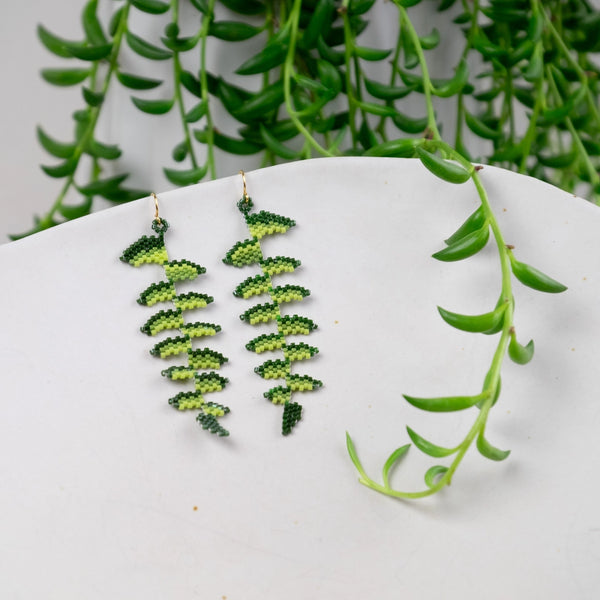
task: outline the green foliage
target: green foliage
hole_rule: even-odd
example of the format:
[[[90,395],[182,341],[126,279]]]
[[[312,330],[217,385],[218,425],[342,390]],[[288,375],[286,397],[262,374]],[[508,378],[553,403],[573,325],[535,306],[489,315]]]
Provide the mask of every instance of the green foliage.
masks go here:
[[[159,116],[175,108],[181,119],[181,139],[172,151],[173,161],[189,163],[179,170],[165,165],[165,177],[177,187],[218,175],[214,149],[241,156],[262,153],[264,165],[314,156],[353,155],[419,157],[427,169],[449,182],[464,183],[471,178],[472,166],[449,156],[445,148],[428,143],[439,132],[435,112],[449,102],[455,108],[453,149],[465,158],[478,155],[485,162],[525,173],[600,202],[600,132],[598,44],[597,28],[600,13],[585,1],[495,0],[460,4],[450,0],[431,2],[394,0],[398,13],[398,34],[395,47],[366,47],[358,38],[379,9],[373,0],[180,0],[194,5],[198,15],[196,32],[186,38],[179,35],[179,3],[162,0],[130,0],[113,3],[113,15],[105,27],[98,17],[98,0],[90,0],[82,7],[83,40],[67,40],[39,25],[38,37],[48,51],[70,62],[69,66],[41,70],[45,80],[56,86],[81,86],[87,111],[77,123],[73,142],[57,143],[38,132],[41,145],[52,155],[66,162],[42,167],[50,177],[66,179],[57,198],[31,233],[57,224],[57,215],[70,219],[92,210],[89,194],[78,211],[63,210],[63,202],[70,188],[83,189],[102,177],[103,161],[116,159],[121,151],[103,155],[94,136],[95,126],[114,79],[137,94],[131,99],[140,112]],[[417,34],[408,16],[437,10],[450,13],[455,33],[465,41],[451,78],[431,79],[427,67],[441,51],[439,30]],[[123,42],[143,60],[171,61],[173,98],[148,99],[138,94],[162,85],[163,81],[121,70]],[[235,73],[252,78],[261,74],[262,87],[232,85],[227,74],[216,77],[207,70],[207,39],[219,40],[228,53],[239,56]],[[150,18],[168,22],[159,43],[149,41],[129,29],[130,11],[142,11]],[[442,250],[435,258],[456,261],[487,242],[484,229],[456,247]],[[240,124],[237,136],[223,133],[214,119],[218,104]],[[102,196],[112,202],[129,201],[147,192],[116,187]],[[411,117],[402,109],[408,98],[420,97],[427,116]],[[238,42],[260,36],[262,46],[249,57]],[[180,55],[196,48],[194,67],[182,69]],[[95,162],[89,174],[82,173],[80,158],[87,152]],[[372,76],[369,63],[378,63],[389,72],[378,80]],[[220,4],[236,15],[227,21],[214,18]]]

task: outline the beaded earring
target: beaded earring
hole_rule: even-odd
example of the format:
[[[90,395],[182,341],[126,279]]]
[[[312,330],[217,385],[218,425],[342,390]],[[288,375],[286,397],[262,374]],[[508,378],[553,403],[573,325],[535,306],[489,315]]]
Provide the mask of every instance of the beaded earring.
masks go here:
[[[169,404],[178,410],[195,409],[200,411],[196,419],[202,428],[220,436],[228,436],[229,432],[221,426],[217,419],[230,412],[229,408],[214,402],[207,402],[204,398],[204,393],[221,391],[229,381],[213,370],[200,373],[199,370],[219,369],[228,359],[220,353],[208,348],[194,349],[192,341],[197,338],[213,336],[222,329],[219,325],[201,322],[185,323],[183,315],[184,311],[202,308],[213,302],[213,297],[197,292],[178,293],[175,284],[182,281],[193,280],[207,270],[203,267],[185,259],[170,261],[165,246],[164,236],[169,228],[169,223],[159,216],[158,199],[153,193],[155,205],[155,214],[151,227],[157,235],[143,236],[124,250],[120,260],[136,267],[146,264],[157,264],[163,267],[166,279],[152,284],[141,293],[137,302],[148,307],[160,302],[171,302],[172,308],[160,310],[149,318],[140,330],[151,337],[165,331],[176,330],[180,335],[165,338],[154,345],[150,352],[154,356],[162,358],[179,355],[187,356],[187,364],[180,366],[171,366],[161,372],[163,376],[177,382],[193,380],[195,384],[194,391],[182,391],[168,400]]]
[[[261,269],[261,273],[247,278],[237,286],[233,293],[237,297],[247,299],[254,296],[268,294],[270,302],[253,306],[240,315],[240,319],[252,325],[274,322],[278,331],[260,335],[246,344],[247,350],[260,354],[266,351],[282,350],[284,359],[270,359],[254,369],[263,379],[284,379],[286,384],[273,387],[263,394],[273,403],[283,405],[282,428],[283,435],[288,435],[301,417],[302,407],[298,402],[292,401],[292,395],[296,392],[312,391],[322,386],[322,382],[310,376],[292,373],[292,364],[297,361],[308,359],[318,353],[318,349],[303,342],[291,344],[287,338],[291,335],[308,335],[318,326],[310,319],[302,316],[282,314],[282,305],[294,301],[300,301],[310,294],[310,290],[298,285],[273,286],[272,278],[282,273],[291,273],[301,265],[298,259],[283,256],[265,257],[261,245],[261,239],[268,235],[283,234],[296,224],[292,219],[264,211],[252,213],[253,203],[247,192],[245,173],[241,170],[243,185],[243,195],[237,205],[244,218],[251,237],[235,244],[227,253],[222,262],[237,267],[257,264]]]

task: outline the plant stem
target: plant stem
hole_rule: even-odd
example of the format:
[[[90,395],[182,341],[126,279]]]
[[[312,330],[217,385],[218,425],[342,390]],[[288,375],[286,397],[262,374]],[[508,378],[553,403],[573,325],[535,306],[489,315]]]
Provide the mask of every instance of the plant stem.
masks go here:
[[[174,94],[175,102],[178,107],[184,135],[184,139],[193,168],[197,170],[198,164],[195,155],[193,146],[189,130],[189,126],[185,118],[185,109],[181,89],[181,75],[182,69],[178,51],[173,51],[173,58]],[[179,0],[171,0],[172,23],[178,26]]]
[[[552,22],[543,6],[543,2],[539,2],[539,7],[540,13],[543,17],[549,32],[554,39],[556,45],[564,57],[574,70],[582,84],[586,87],[586,97],[589,109],[597,123],[600,127],[600,112],[595,102],[594,97],[589,87],[589,80],[587,75],[578,62],[571,54],[562,37]]]
[[[344,34],[345,74],[346,95],[348,100],[349,124],[352,141],[352,147],[356,149],[358,142],[358,131],[356,125],[356,100],[352,83],[352,60],[354,52],[354,40],[352,33],[348,16],[348,12],[349,0],[343,0],[342,5],[338,12],[342,15]]]
[[[294,61],[296,46],[300,13],[302,4],[302,0],[294,0],[291,12],[289,17],[291,26],[289,47],[283,69],[283,78],[285,105],[290,118],[294,123],[299,132],[303,135],[306,141],[320,154],[324,156],[335,156],[325,148],[321,146],[301,122],[296,113],[292,105],[291,98],[291,82],[294,65]]]
[[[530,118],[527,130],[521,142],[523,155],[521,161],[518,172],[522,174],[526,173],[527,165],[527,159],[529,158],[530,150],[536,135],[537,120],[544,100],[543,89],[541,80],[536,82],[536,93],[535,102],[532,114]]]
[[[437,126],[434,107],[433,108],[432,95],[433,85],[432,85],[427,64],[419,37],[410,20],[405,8],[394,0],[397,5],[400,12],[401,26],[404,26],[410,37],[419,61],[423,83],[427,112],[428,123],[427,127],[433,138],[431,139],[442,140]]]
[[[102,103],[98,106],[88,108],[90,118],[86,130],[80,138],[75,149],[72,159],[76,162],[72,173],[68,176],[55,201],[46,214],[40,221],[40,228],[46,228],[51,227],[54,223],[53,218],[55,214],[61,207],[69,190],[73,184],[75,175],[82,155],[88,143],[93,139],[94,133],[101,111]],[[113,38],[113,47],[109,59],[109,66],[100,91],[105,99],[114,73],[117,67],[117,61],[123,36],[127,29],[127,22],[130,5],[129,0],[124,5],[119,24]],[[92,70],[93,77],[96,78],[96,72]]]
[[[206,105],[206,126],[207,135],[206,139],[207,155],[207,163],[209,172],[212,179],[216,179],[217,175],[214,154],[214,126],[210,106],[208,92],[208,81],[206,65],[206,47],[210,23],[214,17],[214,12],[215,0],[208,0],[208,12],[203,16],[200,34],[201,41],[200,52],[200,69],[201,99]]]
[[[577,130],[574,126],[571,119],[567,116],[565,119],[565,123],[574,143],[577,147],[580,159],[583,161],[583,164],[587,171],[592,185],[595,188],[600,185],[600,176],[594,166]],[[548,77],[548,84],[558,101],[561,101],[561,97],[553,75],[549,66],[546,70]]]
[[[390,87],[394,86],[397,74],[397,68],[401,50],[402,30],[401,19],[399,15],[398,22],[398,33],[393,57],[391,63],[391,70],[389,82]],[[383,142],[387,141],[387,135],[385,129],[385,124],[388,117],[381,116],[378,124],[375,129],[380,135]],[[389,101],[385,103],[390,106],[393,106],[393,101]]]

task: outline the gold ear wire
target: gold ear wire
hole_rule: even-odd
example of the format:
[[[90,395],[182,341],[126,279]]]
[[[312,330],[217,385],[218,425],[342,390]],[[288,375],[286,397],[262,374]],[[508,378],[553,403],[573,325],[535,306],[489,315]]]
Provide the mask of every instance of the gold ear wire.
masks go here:
[[[245,173],[243,170],[240,170],[239,173],[242,177],[243,185],[243,197],[246,202],[248,202],[250,198],[247,192],[247,186],[246,182]]]
[[[153,191],[151,194],[152,198],[153,197],[155,205],[155,214],[154,218],[160,226],[161,220],[159,216],[159,205],[157,196]]]

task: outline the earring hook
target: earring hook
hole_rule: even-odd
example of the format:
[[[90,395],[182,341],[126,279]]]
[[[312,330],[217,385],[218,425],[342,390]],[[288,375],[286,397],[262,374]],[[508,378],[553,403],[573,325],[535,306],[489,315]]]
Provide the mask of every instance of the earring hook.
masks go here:
[[[160,226],[161,220],[159,214],[159,206],[158,199],[157,195],[153,192],[151,194],[152,198],[153,196],[155,207],[155,214],[154,218]]]
[[[239,173],[242,177],[243,185],[243,197],[246,203],[247,202],[249,201],[249,196],[247,192],[247,185],[246,181],[245,172],[242,170],[240,170]]]

